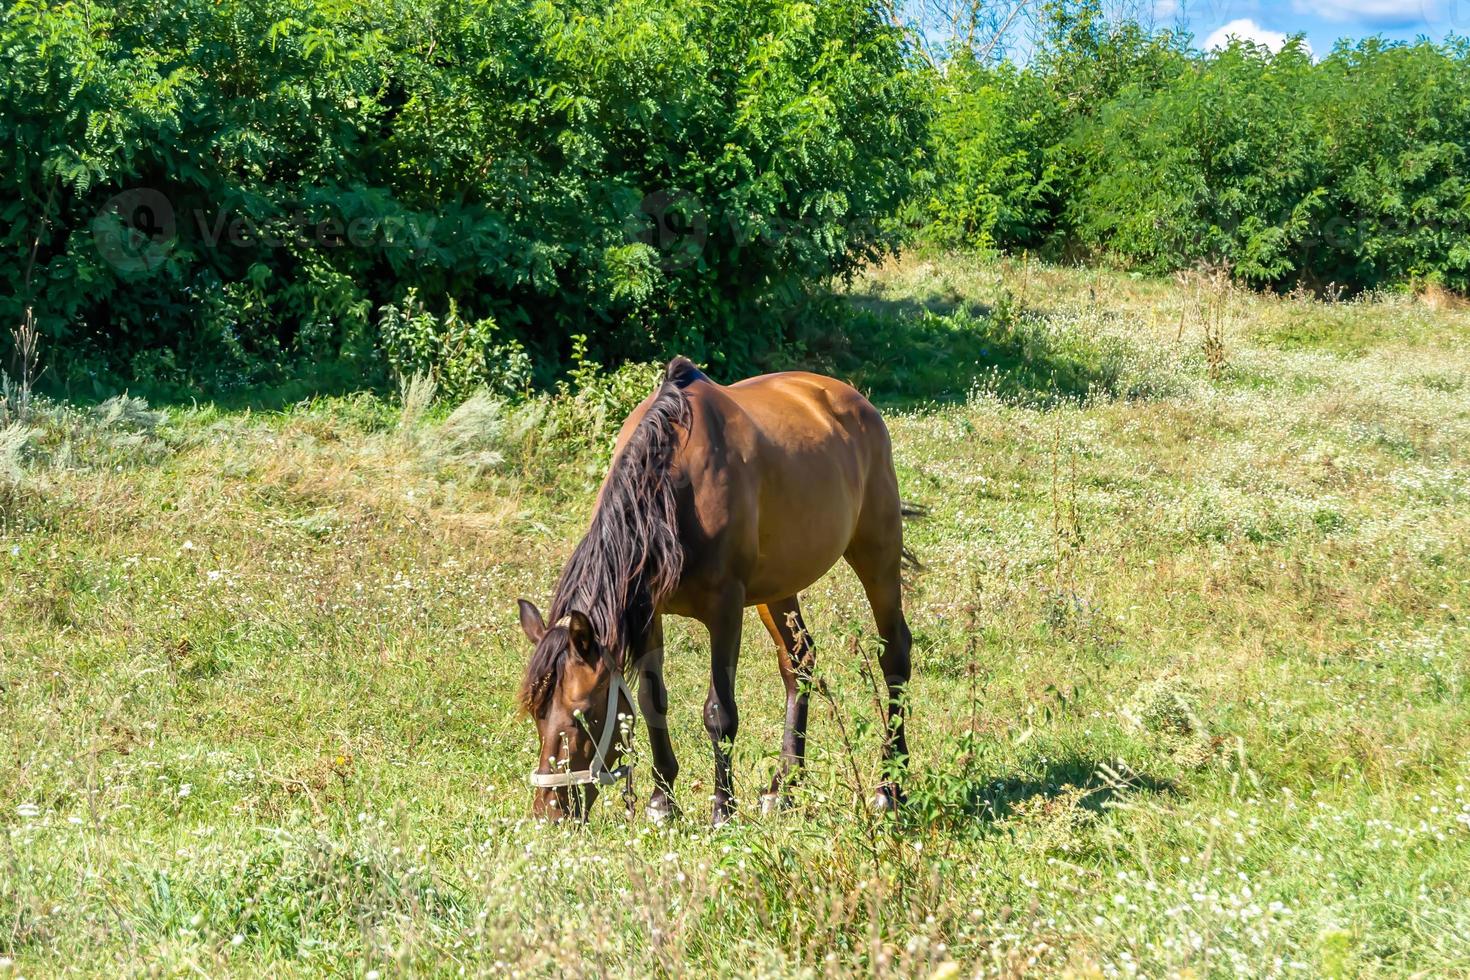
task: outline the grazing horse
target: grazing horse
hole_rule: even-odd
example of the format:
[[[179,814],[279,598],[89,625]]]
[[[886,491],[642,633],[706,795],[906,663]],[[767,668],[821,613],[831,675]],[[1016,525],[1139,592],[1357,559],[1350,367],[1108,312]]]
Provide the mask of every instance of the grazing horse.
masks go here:
[[[637,675],[637,702],[647,726],[655,786],[647,811],[655,820],[671,814],[678,766],[668,732],[661,616],[672,614],[695,618],[709,629],[712,676],[703,717],[715,757],[713,820],[718,825],[734,813],[730,750],[739,726],[734,687],[744,608],[754,604],[778,648],[787,705],[780,766],[762,803],[768,808],[787,803],[786,790],[803,761],[813,654],[797,596],[844,557],[862,583],[884,645],[880,660],[889,694],[883,780],[872,803],[889,810],[902,799],[895,774],[907,756],[901,695],[910,675],[911,636],[901,606],[902,510],[887,428],[877,410],[858,391],[834,379],[801,372],[775,373],[724,386],[714,383],[688,359],[670,361],[661,385],[623,423],[590,526],[561,573],[547,622],[533,603],[520,599],[520,623],[534,646],[520,694],[521,704],[538,725],[541,761],[532,777],[534,815],[584,817],[598,790],[628,776],[628,768],[616,766],[635,707],[625,676]]]

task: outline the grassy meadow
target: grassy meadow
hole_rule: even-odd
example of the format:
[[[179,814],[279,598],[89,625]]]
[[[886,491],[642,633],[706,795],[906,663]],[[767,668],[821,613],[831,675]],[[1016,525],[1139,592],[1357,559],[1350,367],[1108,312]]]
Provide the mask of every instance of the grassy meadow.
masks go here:
[[[587,519],[620,414],[650,387],[650,372],[631,369],[555,397],[439,405],[420,384],[396,400],[367,395],[316,399],[269,411],[115,400],[93,408],[41,404],[29,420],[0,430],[0,978],[68,975],[527,975],[1446,976],[1470,974],[1470,311],[1446,297],[1389,295],[1342,303],[1255,296],[1200,277],[1171,280],[935,255],[876,269],[847,289],[852,339],[814,344],[801,358],[854,378],[887,410],[905,496],[931,509],[907,534],[926,567],[912,576],[907,609],[915,637],[908,810],[895,821],[873,816],[857,802],[877,770],[872,627],[855,578],[843,565],[803,596],[828,697],[813,698],[808,774],[792,813],[762,818],[756,801],[777,760],[782,701],[772,645],[751,611],[740,669],[739,819],[715,831],[706,824],[711,762],[700,716],[709,664],[701,628],[671,619],[668,660],[684,820],[655,827],[602,799],[586,827],[541,826],[526,819],[536,738],[513,698],[528,649],[515,618],[517,596],[543,603]]]

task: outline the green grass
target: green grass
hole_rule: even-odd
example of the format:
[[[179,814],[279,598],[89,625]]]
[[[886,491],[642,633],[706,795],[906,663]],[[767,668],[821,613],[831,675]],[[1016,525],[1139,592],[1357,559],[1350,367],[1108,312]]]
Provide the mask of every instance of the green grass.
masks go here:
[[[699,628],[673,625],[669,660],[685,820],[667,828],[629,821],[605,800],[584,829],[527,822],[534,733],[513,705],[526,651],[513,600],[546,595],[586,520],[618,416],[648,378],[628,371],[595,390],[523,406],[399,407],[362,395],[267,411],[42,409],[20,454],[20,481],[0,478],[0,976],[75,973],[683,974],[978,973],[989,975],[1455,975],[1470,972],[1470,736],[1466,675],[1470,586],[1468,315],[1395,297],[1339,306],[1217,293],[1101,272],[937,257],[880,270],[854,287],[851,339],[812,357],[858,376],[888,406],[904,493],[933,510],[908,536],[926,563],[907,597],[916,639],[909,811],[897,822],[875,819],[853,801],[878,765],[873,700],[861,665],[873,633],[853,575],[839,567],[804,597],[832,701],[814,702],[810,770],[794,813],[762,819],[752,805],[775,763],[781,713],[773,650],[752,614],[740,669],[739,820],[717,831],[705,825],[711,763],[700,719],[708,660]],[[1199,310],[1224,311],[1226,354],[1212,365],[1201,348]],[[950,354],[1000,350],[992,364]]]

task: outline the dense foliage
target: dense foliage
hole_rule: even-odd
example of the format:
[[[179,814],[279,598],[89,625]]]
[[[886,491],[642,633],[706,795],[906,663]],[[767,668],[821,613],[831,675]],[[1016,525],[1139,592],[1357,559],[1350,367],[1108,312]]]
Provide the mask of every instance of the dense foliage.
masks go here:
[[[1436,283],[1462,291],[1470,286],[1470,46],[1461,41],[1404,45],[1373,40],[1338,48],[1317,62],[1298,40],[1275,53],[1244,42],[1205,55],[1189,50],[1186,38],[1105,24],[1086,3],[1079,12],[1056,16],[1046,51],[1024,70],[960,64],[947,74],[938,99],[935,151],[938,179],[926,216],[932,234],[944,244],[1104,256],[1157,272],[1206,263],[1227,265],[1241,279],[1262,286],[1354,289],[1401,283]]]
[[[1274,53],[1247,43],[1201,54],[1186,36],[1105,21],[1097,0],[1052,0],[1045,39],[1025,66],[986,63],[960,52],[936,69],[917,56],[885,6],[864,0],[677,3],[673,0],[14,0],[0,14],[0,145],[0,323],[35,322],[53,386],[83,398],[132,384],[155,392],[265,381],[308,363],[358,384],[429,372],[447,397],[484,385],[506,393],[547,381],[568,364],[652,359],[677,349],[733,374],[772,361],[774,351],[830,349],[831,303],[806,303],[824,284],[892,251],[904,226],[941,246],[1103,259],[1159,273],[1209,262],[1256,286],[1338,291],[1408,283],[1470,289],[1470,43],[1360,43],[1316,59],[1297,41]]]
[[[585,334],[595,355],[650,356],[675,347],[707,360],[748,361],[782,337],[782,313],[805,288],[884,254],[894,242],[892,216],[915,182],[927,116],[920,78],[909,70],[903,36],[862,0],[732,2],[464,0],[16,0],[0,16],[0,45],[9,63],[0,87],[0,140],[11,156],[0,176],[0,320],[13,324],[28,305],[72,389],[91,368],[151,382],[187,381],[200,364],[245,380],[293,357],[360,365],[419,364],[426,350],[452,347],[473,363],[510,360],[516,378],[526,357],[553,365]]]

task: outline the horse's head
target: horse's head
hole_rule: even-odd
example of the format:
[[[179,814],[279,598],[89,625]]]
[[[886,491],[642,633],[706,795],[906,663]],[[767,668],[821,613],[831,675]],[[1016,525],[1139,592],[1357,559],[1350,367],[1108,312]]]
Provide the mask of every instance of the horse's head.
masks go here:
[[[616,764],[625,747],[634,707],[621,675],[599,643],[589,618],[579,611],[570,612],[564,625],[547,626],[538,608],[524,598],[519,602],[521,626],[534,646],[521,692],[521,703],[537,725],[540,745],[538,764],[532,775],[534,816],[554,820],[570,816],[584,819],[601,786],[611,785],[625,774]]]

